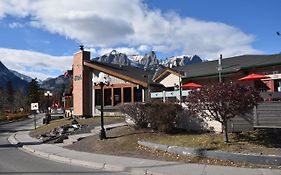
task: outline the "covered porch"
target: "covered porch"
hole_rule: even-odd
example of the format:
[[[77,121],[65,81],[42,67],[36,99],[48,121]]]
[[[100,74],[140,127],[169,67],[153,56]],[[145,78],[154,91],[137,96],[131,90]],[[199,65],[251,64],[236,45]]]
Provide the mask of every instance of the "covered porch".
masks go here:
[[[116,106],[119,104],[121,104],[133,102],[143,102],[144,100],[144,89],[137,85],[129,84],[111,84],[113,85],[105,86],[103,91],[104,95],[104,106]],[[95,101],[95,106],[100,106],[101,104],[102,98],[102,91],[100,86],[96,86],[94,87]]]

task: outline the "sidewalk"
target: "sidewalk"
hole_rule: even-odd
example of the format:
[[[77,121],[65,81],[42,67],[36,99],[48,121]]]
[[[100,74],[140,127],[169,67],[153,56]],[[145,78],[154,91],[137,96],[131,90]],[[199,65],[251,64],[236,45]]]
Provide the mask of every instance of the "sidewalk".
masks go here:
[[[43,144],[38,140],[29,136],[29,131],[22,131],[20,132],[14,133],[10,136],[8,140],[13,144],[17,144],[23,146],[20,149],[37,156],[52,160],[66,163],[75,165],[84,166],[96,169],[106,170],[113,171],[129,172],[133,174],[173,175],[239,175],[243,174],[252,175],[281,175],[281,170],[273,169],[256,169],[244,168],[230,167],[209,165],[199,164],[191,164],[179,162],[173,162],[153,160],[125,157],[121,157],[106,155],[81,152],[66,149],[56,145],[48,144]]]

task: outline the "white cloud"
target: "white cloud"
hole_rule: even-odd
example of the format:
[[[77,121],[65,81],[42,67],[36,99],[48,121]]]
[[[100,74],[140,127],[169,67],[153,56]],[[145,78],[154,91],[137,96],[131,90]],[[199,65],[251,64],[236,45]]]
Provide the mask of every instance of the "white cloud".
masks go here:
[[[85,49],[83,50],[87,51],[91,52],[91,54],[96,54],[97,52],[98,51],[94,48],[90,47],[83,48]]]
[[[185,54],[197,54],[204,58],[217,58],[221,53],[225,56],[231,56],[241,54],[258,53],[260,52],[252,47],[255,37],[246,33],[235,27],[218,22],[212,22],[199,20],[194,18],[182,17],[174,13],[164,13],[158,9],[151,9],[141,0],[66,0],[23,0],[19,1],[15,0],[2,0],[0,3],[0,17],[7,15],[13,15],[21,17],[30,16],[31,18],[30,24],[35,27],[43,28],[50,32],[59,34],[75,40],[90,47],[94,47],[109,48],[122,46],[130,48],[139,48],[139,51],[143,50],[145,46],[167,53],[180,50]]]
[[[13,23],[8,24],[9,28],[13,29],[18,28],[23,28],[25,25],[21,23],[15,22],[11,22]]]
[[[72,56],[53,56],[36,52],[24,50],[18,50],[12,49],[0,48],[0,58],[3,63],[10,69],[12,69],[29,76],[43,80],[51,76],[57,76],[58,73],[63,74],[64,70],[71,69],[72,61]]]
[[[146,52],[151,51],[152,48],[147,45],[140,45],[138,48],[138,50],[142,52]]]

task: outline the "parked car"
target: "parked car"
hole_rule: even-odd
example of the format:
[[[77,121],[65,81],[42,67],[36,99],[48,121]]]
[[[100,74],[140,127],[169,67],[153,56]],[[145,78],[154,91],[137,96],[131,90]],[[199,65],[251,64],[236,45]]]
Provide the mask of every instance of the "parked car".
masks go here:
[[[64,118],[65,114],[64,110],[62,109],[64,108],[54,108],[56,109],[51,109],[51,114],[50,112],[51,118],[51,120],[54,120]]]

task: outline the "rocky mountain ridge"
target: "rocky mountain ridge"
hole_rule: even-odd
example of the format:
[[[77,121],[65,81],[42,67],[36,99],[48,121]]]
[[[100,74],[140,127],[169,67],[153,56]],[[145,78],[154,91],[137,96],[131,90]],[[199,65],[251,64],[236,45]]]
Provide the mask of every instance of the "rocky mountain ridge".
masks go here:
[[[14,70],[10,69],[8,70],[11,72],[22,80],[29,82],[31,82],[32,78],[26,75],[20,73]]]
[[[121,53],[115,50],[113,50],[113,51],[107,54],[94,58],[94,60],[109,63],[123,65],[129,65],[145,69],[155,69],[160,65],[167,67],[171,67],[182,66],[190,64],[202,62],[202,59],[198,56],[197,55],[191,56],[185,55],[179,56],[175,56],[168,58],[164,60],[159,60],[156,55],[157,54],[153,51],[152,51],[144,55],[127,55],[123,53]]]
[[[153,51],[143,55],[127,55],[114,50],[109,53],[95,58],[95,60],[108,63],[123,65],[128,65],[133,66],[144,69],[149,69],[155,71],[160,70],[166,67],[170,67],[181,66],[195,63],[202,62],[202,60],[198,55],[190,56],[186,55],[178,56],[174,56],[161,60],[158,59],[155,52]],[[12,81],[16,88],[21,87],[27,88],[27,84],[31,81],[32,78],[13,70],[10,70],[4,66],[0,60],[0,87],[5,87],[8,80]],[[55,90],[61,91],[70,84],[71,81],[70,78],[66,78],[62,75],[54,78],[49,78],[43,81],[39,80],[38,81],[42,89],[57,91]]]

